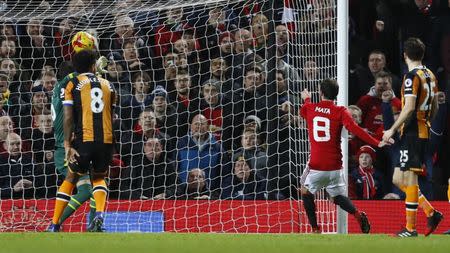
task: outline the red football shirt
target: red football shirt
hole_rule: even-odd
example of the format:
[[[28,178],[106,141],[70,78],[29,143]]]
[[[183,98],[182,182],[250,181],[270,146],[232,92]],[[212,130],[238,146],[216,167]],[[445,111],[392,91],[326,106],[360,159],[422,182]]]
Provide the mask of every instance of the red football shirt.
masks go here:
[[[306,119],[310,143],[310,159],[308,165],[310,169],[316,170],[327,171],[338,170],[342,168],[341,135],[343,125],[352,133],[368,144],[375,146],[379,145],[379,141],[370,136],[367,132],[355,123],[349,111],[344,106],[336,106],[333,101],[327,100],[312,104],[308,98],[300,110],[300,116]]]
[[[382,114],[382,107],[381,109],[382,100],[379,98],[370,95],[366,95],[361,97],[357,103],[357,105],[362,111],[362,127],[366,128],[369,132],[374,133],[377,137],[381,138],[383,136],[384,126]],[[401,111],[401,100],[395,97],[391,100],[391,104],[393,112],[396,113]]]

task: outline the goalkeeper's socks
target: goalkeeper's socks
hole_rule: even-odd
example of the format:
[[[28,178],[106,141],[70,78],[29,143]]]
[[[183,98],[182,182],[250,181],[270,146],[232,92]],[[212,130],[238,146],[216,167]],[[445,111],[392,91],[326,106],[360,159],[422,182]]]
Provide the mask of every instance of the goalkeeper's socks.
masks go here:
[[[85,202],[91,197],[92,192],[92,188],[90,182],[77,186],[77,194],[72,196],[69,203],[68,204],[65,208],[60,221],[61,224],[73,213]]]
[[[418,185],[410,185],[412,186],[407,186],[406,193],[406,198],[405,202],[406,210],[406,229],[409,231],[415,231],[416,229],[416,223],[418,203],[419,197],[418,198],[419,189]]]
[[[52,221],[53,224],[60,224],[60,219],[63,212],[65,208],[69,202],[72,194],[72,192],[75,186],[74,184],[68,181],[64,180],[58,191],[56,196],[55,207],[53,216]]]
[[[106,183],[104,179],[96,179],[92,181],[93,185],[93,196],[95,200],[96,206],[96,212],[104,212],[105,208],[107,193],[108,189],[106,185]]]
[[[428,201],[424,195],[419,190],[418,195],[418,204],[423,210],[427,217],[431,217],[432,216],[434,212],[434,208],[433,207]]]

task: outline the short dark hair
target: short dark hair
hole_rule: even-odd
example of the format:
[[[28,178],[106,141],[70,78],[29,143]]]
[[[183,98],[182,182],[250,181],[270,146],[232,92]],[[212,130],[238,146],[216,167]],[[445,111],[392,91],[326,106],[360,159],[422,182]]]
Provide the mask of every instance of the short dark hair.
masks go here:
[[[132,76],[132,82],[136,82],[136,80],[140,77],[142,78],[144,82],[151,82],[151,78],[149,74],[147,72],[143,71],[141,71],[134,73]]]
[[[425,45],[419,38],[411,37],[405,41],[404,46],[404,52],[408,58],[414,61],[420,61],[423,59],[425,52]]]
[[[57,79],[60,80],[62,79],[69,74],[75,71],[75,70],[73,66],[71,61],[63,61],[59,66],[57,73]]]
[[[325,98],[330,100],[334,100],[336,99],[339,92],[339,86],[336,80],[330,79],[324,79],[320,84],[320,90]]]
[[[389,78],[392,84],[392,76],[389,72],[385,71],[381,71],[377,73],[377,75],[376,73],[374,77],[375,81],[379,78]]]
[[[190,75],[187,69],[183,68],[178,68],[177,73],[176,71],[176,76],[183,75]]]
[[[286,79],[286,72],[285,71],[281,69],[277,69],[276,73],[278,74],[278,73],[282,75],[283,79]]]
[[[92,50],[83,50],[73,55],[72,62],[74,68],[76,72],[81,73],[85,73],[90,71],[92,66],[95,65],[97,56],[96,52]]]
[[[385,58],[386,56],[386,54],[382,51],[378,49],[374,49],[376,50],[372,50],[368,55],[370,58],[370,55],[375,54],[379,54],[384,56]]]

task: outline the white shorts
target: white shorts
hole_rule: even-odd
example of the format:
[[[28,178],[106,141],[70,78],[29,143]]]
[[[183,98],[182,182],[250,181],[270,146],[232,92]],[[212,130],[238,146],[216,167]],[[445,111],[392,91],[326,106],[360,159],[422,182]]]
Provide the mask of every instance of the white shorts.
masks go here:
[[[301,182],[302,186],[306,188],[310,193],[314,194],[323,188],[325,188],[328,193],[331,197],[334,197],[340,195],[346,196],[346,182],[344,176],[343,170],[323,171],[309,169],[308,166],[303,173],[301,177]]]

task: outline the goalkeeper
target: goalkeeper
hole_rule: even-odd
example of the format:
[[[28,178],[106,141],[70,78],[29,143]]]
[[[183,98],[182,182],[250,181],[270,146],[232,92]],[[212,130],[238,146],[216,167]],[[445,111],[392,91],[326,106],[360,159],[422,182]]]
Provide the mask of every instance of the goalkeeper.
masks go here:
[[[63,124],[64,120],[64,112],[61,97],[61,93],[63,93],[66,85],[71,79],[76,77],[79,74],[75,72],[71,62],[64,62],[59,66],[58,75],[58,81],[54,88],[52,97],[51,110],[53,122],[55,139],[55,164],[57,171],[66,177],[68,168],[65,159],[64,136]],[[79,180],[76,186],[77,188],[77,194],[72,196],[68,204],[62,213],[58,210],[54,210],[52,222],[46,231],[51,232],[59,232],[61,224],[81,206],[85,202],[90,199],[90,204],[89,225],[95,216],[96,211],[94,198],[92,196],[92,188],[89,175],[83,175]],[[96,45],[94,37],[85,32],[79,32],[74,37],[75,39],[71,41],[75,52],[78,52],[84,49],[94,49]],[[103,74],[106,72],[104,69],[108,63],[106,57],[102,56],[97,61],[97,74]],[[94,43],[86,43],[82,40],[78,40],[75,38],[86,37],[93,40]],[[74,45],[74,43],[80,44],[83,43],[87,44],[86,47],[78,49]]]

